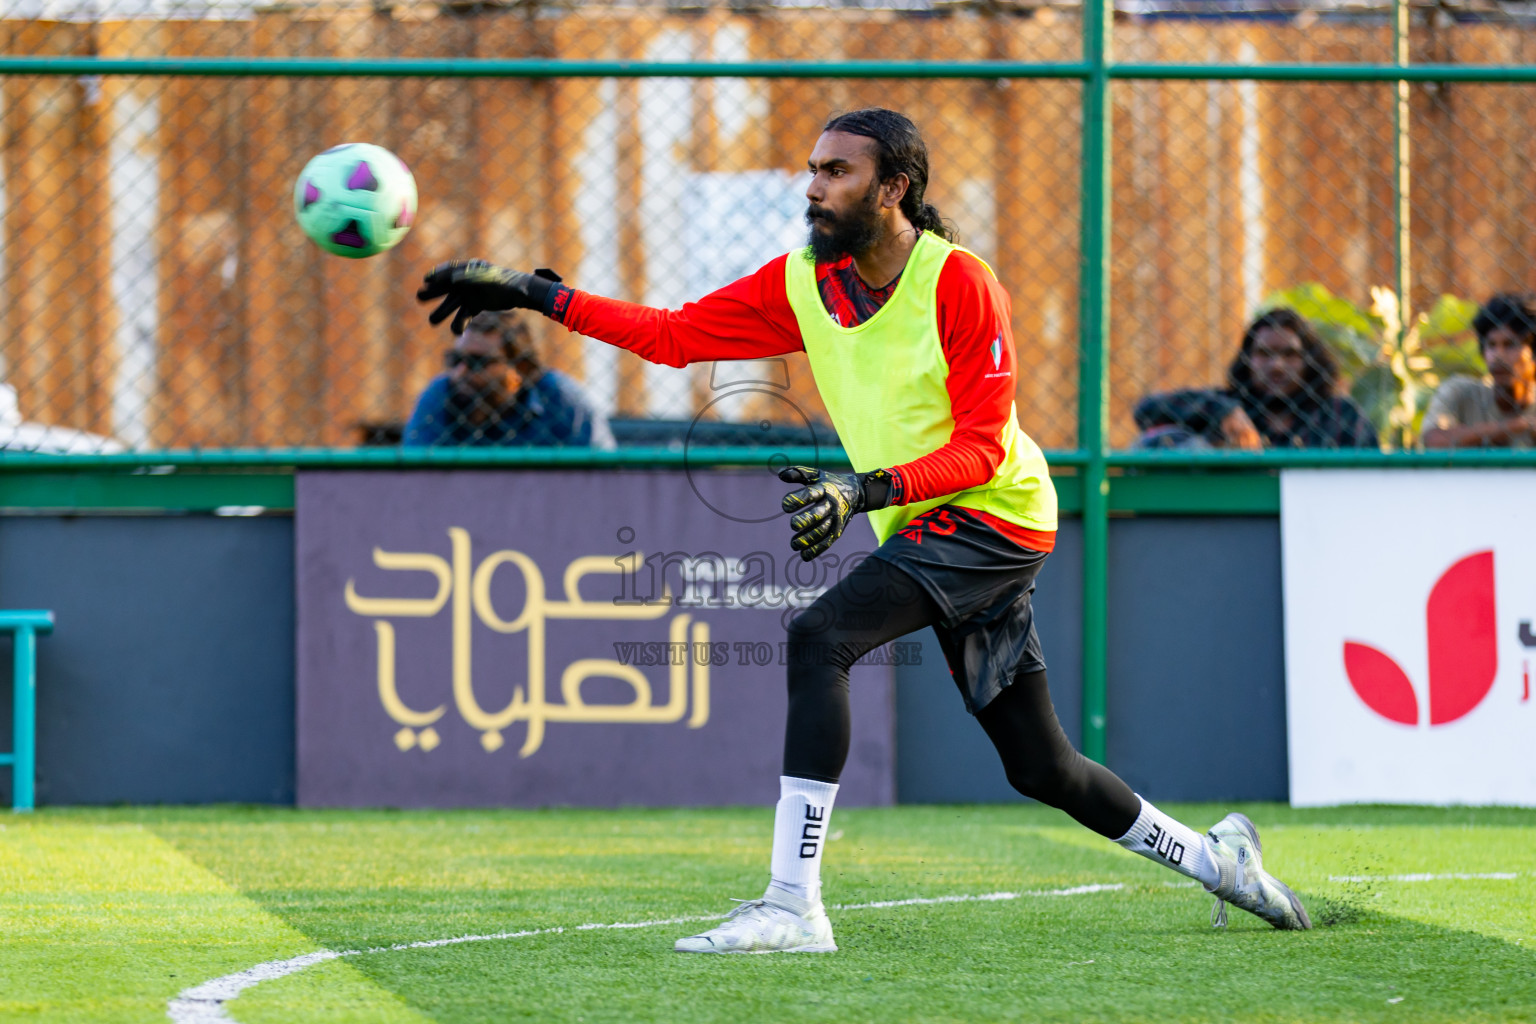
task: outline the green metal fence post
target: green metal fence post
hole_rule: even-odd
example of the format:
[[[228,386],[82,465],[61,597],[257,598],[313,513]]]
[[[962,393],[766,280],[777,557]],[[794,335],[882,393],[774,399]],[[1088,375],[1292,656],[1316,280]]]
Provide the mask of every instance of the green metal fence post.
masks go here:
[[[1111,45],[1113,0],[1086,0],[1084,5],[1083,58],[1090,70],[1083,87],[1080,313],[1079,446],[1088,455],[1083,470],[1083,632],[1082,747],[1084,755],[1102,763],[1105,758],[1107,654],[1107,557],[1108,509],[1107,442],[1110,198],[1112,113],[1110,103],[1108,69]]]
[[[1394,241],[1395,273],[1394,290],[1396,294],[1400,326],[1396,342],[1399,355],[1405,359],[1404,345],[1412,316],[1410,290],[1411,283],[1410,130],[1410,87],[1407,79],[1398,79],[1393,85],[1394,173]],[[1404,69],[1409,65],[1411,13],[1408,0],[1394,0],[1394,65]],[[1400,435],[1394,439],[1394,446],[1403,444],[1404,436]]]

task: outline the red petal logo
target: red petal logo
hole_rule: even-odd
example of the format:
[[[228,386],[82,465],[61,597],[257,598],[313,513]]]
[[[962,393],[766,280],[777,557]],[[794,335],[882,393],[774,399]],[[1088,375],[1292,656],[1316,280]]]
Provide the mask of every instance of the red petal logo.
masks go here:
[[[1417,725],[1418,709],[1417,699],[1409,678],[1391,657],[1378,649],[1362,643],[1346,641],[1344,645],[1344,658],[1346,673],[1355,692],[1369,708],[1391,721],[1408,725]]]
[[[1426,607],[1429,683],[1429,725],[1448,724],[1468,714],[1484,699],[1495,681],[1497,670],[1496,606],[1493,550],[1468,555],[1446,570],[1432,588]],[[1367,706],[1390,721],[1410,725],[1418,724],[1418,702],[1410,679],[1393,658],[1371,645],[1347,640],[1344,645],[1345,670],[1353,689]]]
[[[1472,711],[1490,691],[1497,673],[1497,652],[1494,559],[1492,550],[1473,554],[1452,565],[1434,585],[1426,606],[1427,623],[1430,725],[1453,722]]]

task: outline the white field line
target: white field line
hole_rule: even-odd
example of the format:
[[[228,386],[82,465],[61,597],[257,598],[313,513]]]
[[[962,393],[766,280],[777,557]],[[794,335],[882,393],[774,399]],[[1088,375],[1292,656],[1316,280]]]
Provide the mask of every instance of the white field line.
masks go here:
[[[1420,873],[1381,875],[1349,875],[1329,876],[1329,882],[1369,882],[1380,881],[1403,882],[1417,882],[1447,880],[1513,880],[1521,877],[1516,872],[1494,872],[1492,873]]]
[[[432,948],[474,942],[506,940],[574,931],[621,930],[722,920],[723,915],[692,915],[632,922],[594,923],[444,938],[347,951],[320,950],[283,960],[271,961],[185,989],[167,1004],[168,1017],[176,1024],[231,1024],[235,1020],[227,1014],[224,1005],[252,986],[293,974],[313,965],[335,959],[397,951]],[[1032,896],[1072,896],[1124,889],[1124,884],[1087,884],[1060,889],[916,898],[828,906],[828,910],[849,911],[978,902],[1009,901]]]

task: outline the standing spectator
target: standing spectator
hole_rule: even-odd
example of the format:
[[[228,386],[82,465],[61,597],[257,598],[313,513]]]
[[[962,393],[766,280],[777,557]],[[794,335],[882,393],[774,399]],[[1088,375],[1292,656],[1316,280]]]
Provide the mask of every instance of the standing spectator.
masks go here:
[[[446,356],[447,371],[432,380],[421,395],[403,433],[403,446],[414,447],[441,445],[503,446],[586,446],[607,449],[615,447],[606,418],[591,407],[578,384],[565,374],[543,366],[536,357],[528,328],[515,314],[484,312],[470,319]]]
[[[1483,447],[1529,447],[1536,439],[1536,296],[1525,294],[1496,294],[1477,312],[1473,325],[1488,372],[1487,381],[1464,375],[1451,376],[1439,388],[1429,403],[1424,422],[1423,444],[1427,448]]]
[[[1333,356],[1307,320],[1291,308],[1278,308],[1261,314],[1247,327],[1238,352],[1228,371],[1228,388],[1188,390],[1150,396],[1139,402],[1133,414],[1142,433],[1138,447],[1222,447],[1240,449],[1377,447],[1378,437],[1367,416],[1351,398],[1335,395],[1338,374]]]

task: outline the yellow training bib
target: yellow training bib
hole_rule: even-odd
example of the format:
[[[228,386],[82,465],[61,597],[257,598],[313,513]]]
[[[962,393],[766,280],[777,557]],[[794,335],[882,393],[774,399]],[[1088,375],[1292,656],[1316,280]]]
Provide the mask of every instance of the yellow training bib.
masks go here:
[[[859,326],[845,328],[834,322],[822,303],[809,250],[790,254],[785,266],[788,297],[798,323],[815,381],[856,472],[902,465],[938,449],[950,440],[955,426],[946,384],[948,369],[937,327],[937,285],[945,262],[957,248],[929,232],[921,233],[893,294],[875,314]],[[1018,426],[1014,405],[1001,438],[1006,453],[990,481],[959,493],[868,513],[878,538],[882,543],[918,514],[947,503],[986,512],[1031,530],[1052,531],[1057,527],[1057,500],[1042,451]]]

